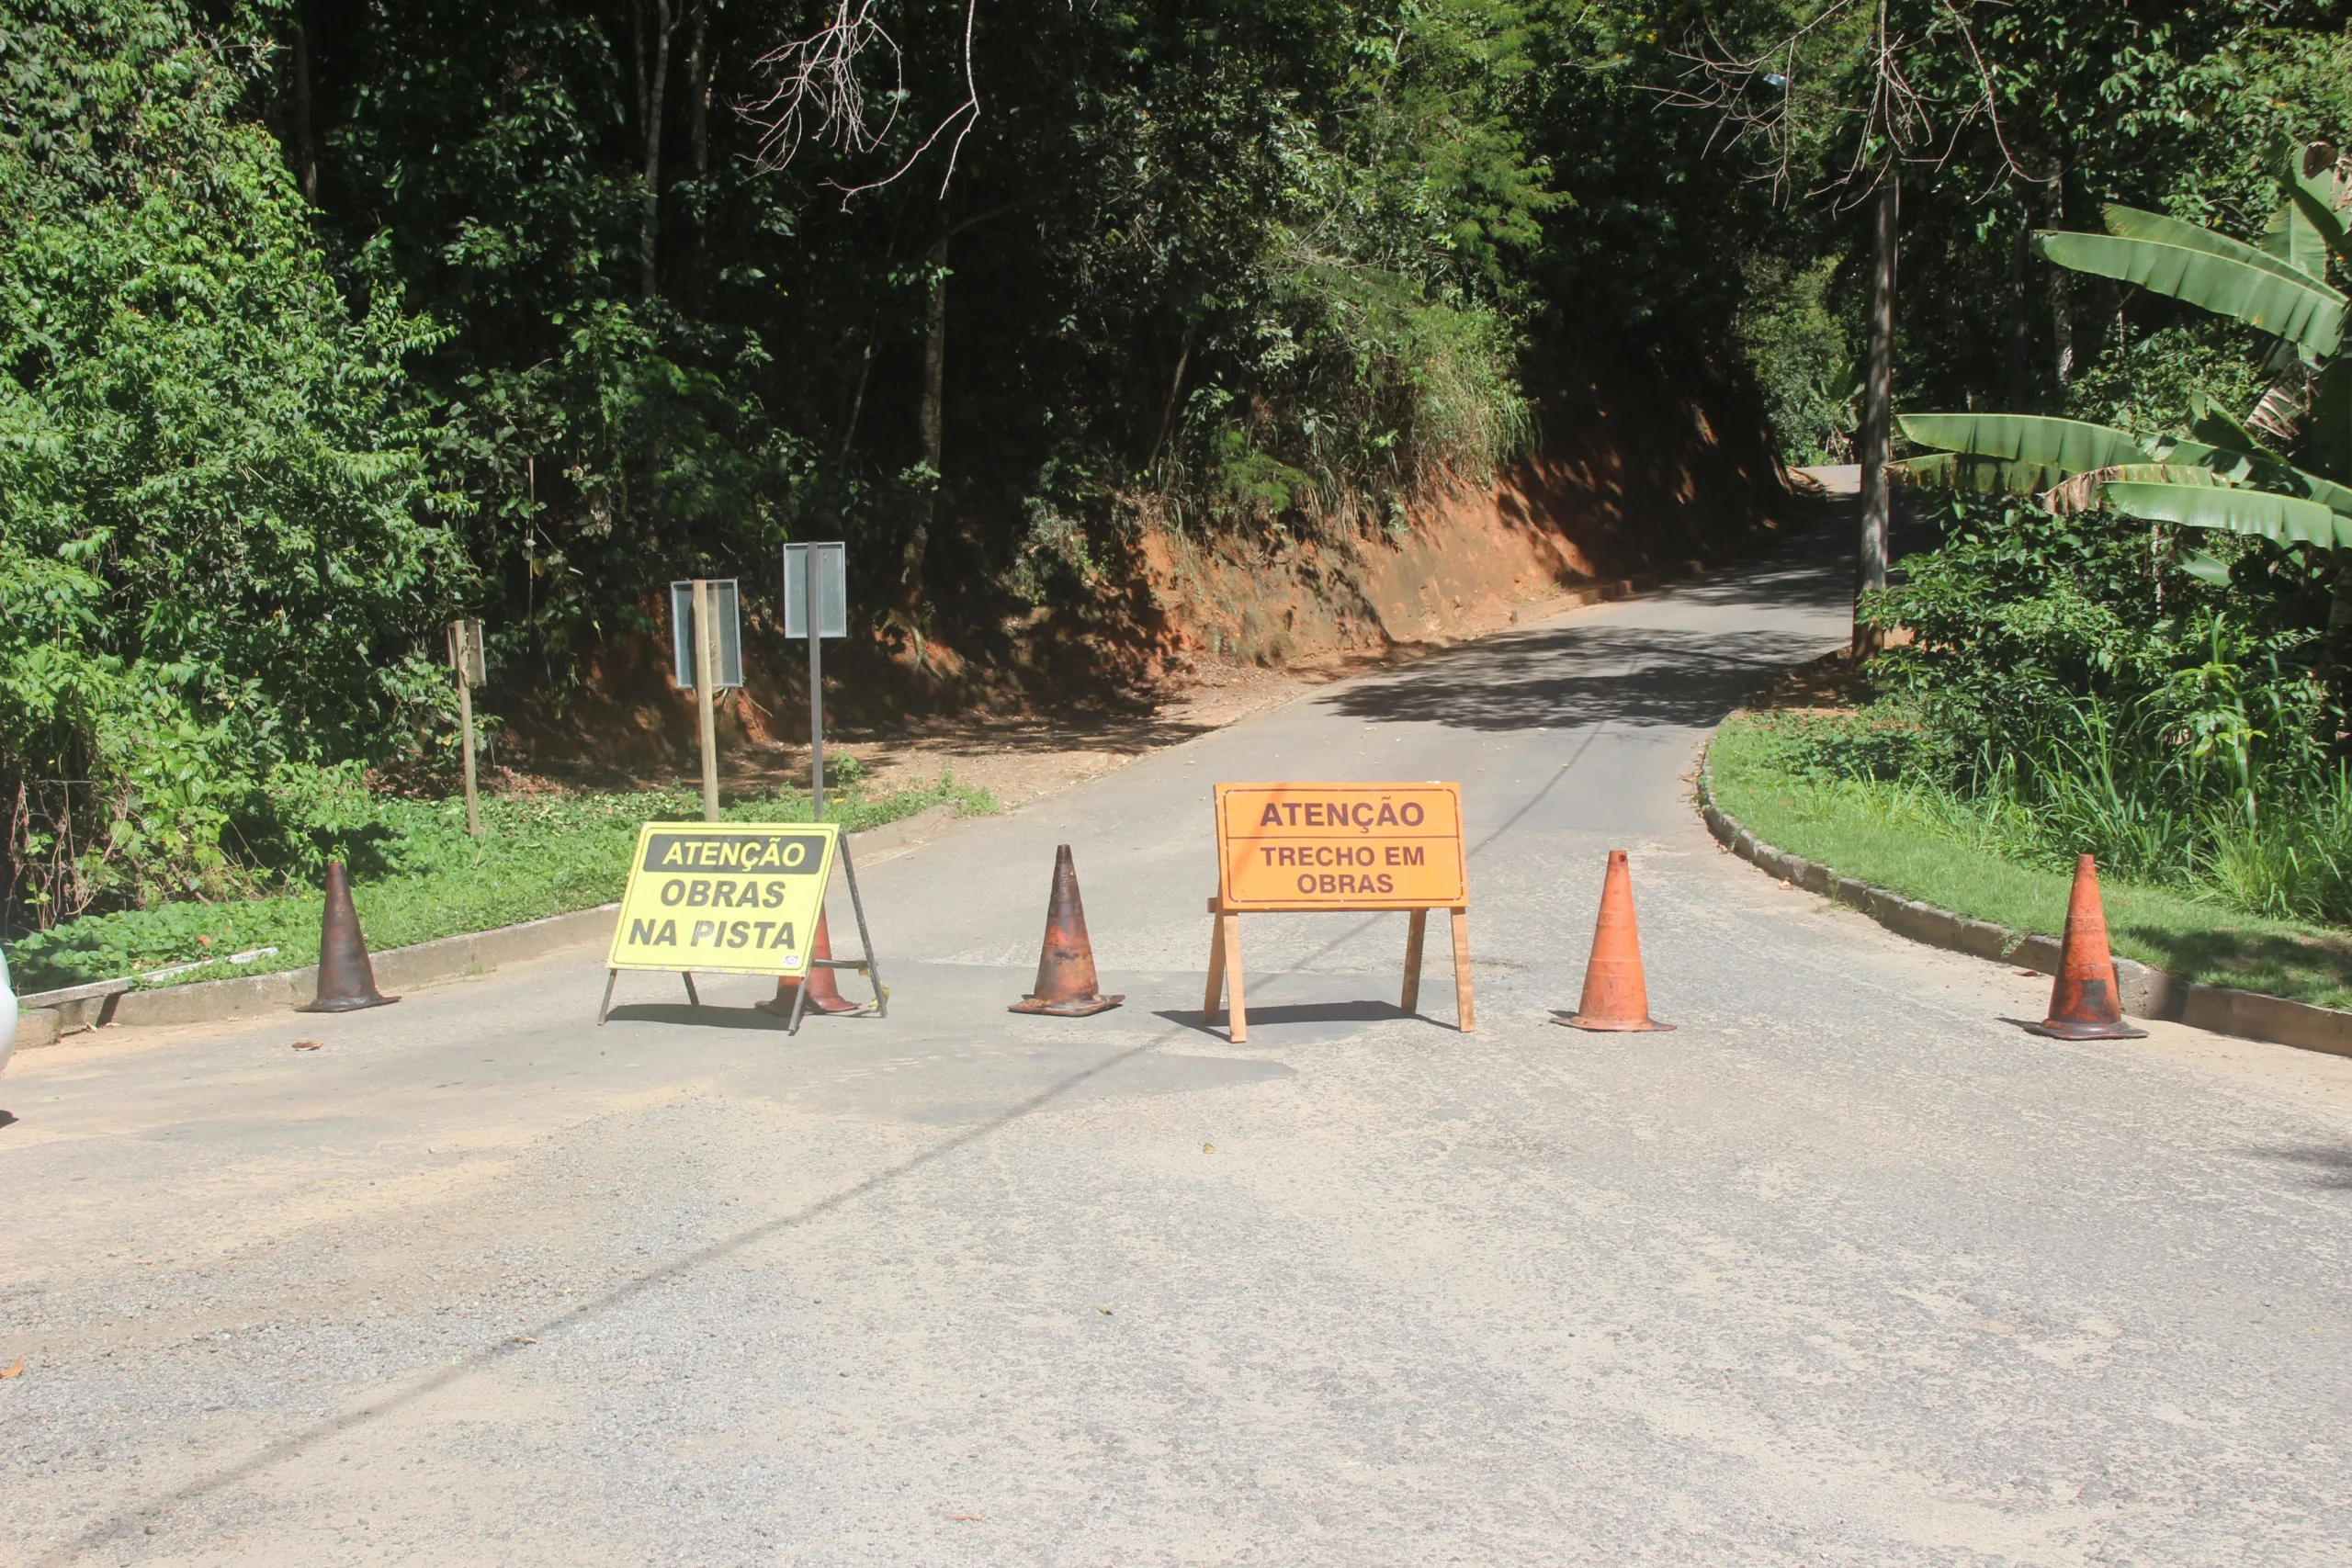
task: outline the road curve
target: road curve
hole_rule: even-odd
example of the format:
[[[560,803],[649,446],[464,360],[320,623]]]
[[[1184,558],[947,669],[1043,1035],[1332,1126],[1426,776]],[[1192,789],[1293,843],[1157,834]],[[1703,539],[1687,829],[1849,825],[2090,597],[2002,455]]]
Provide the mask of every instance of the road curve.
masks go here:
[[[871,868],[865,893],[895,997],[889,1020],[816,1020],[794,1041],[746,1009],[754,984],[708,981],[699,1015],[661,976],[624,976],[613,1023],[594,1029],[600,955],[571,953],[356,1015],[140,1032],[20,1055],[0,1089],[20,1122],[0,1132],[0,1370],[8,1562],[1046,1564],[2320,1564],[2347,1561],[2352,1416],[2352,1063],[2158,1026],[2149,1042],[2067,1045],[2023,1034],[2046,983],[1902,941],[1721,854],[1694,819],[1686,782],[1702,736],[1744,690],[1842,639],[1845,564],[1818,538],[1735,573],[1464,647],[1308,696]],[[1281,777],[1459,780],[1469,817],[1478,1032],[1456,1033],[1438,943],[1419,1019],[1394,1010],[1402,917],[1266,917],[1245,922],[1253,1027],[1246,1046],[1199,1026],[1214,780]],[[1654,1008],[1675,1033],[1589,1036],[1547,1021],[1576,1000],[1605,852],[1630,850]],[[1128,1005],[1084,1021],[1007,1015],[1034,965],[1054,845],[1072,843],[1105,985]]]

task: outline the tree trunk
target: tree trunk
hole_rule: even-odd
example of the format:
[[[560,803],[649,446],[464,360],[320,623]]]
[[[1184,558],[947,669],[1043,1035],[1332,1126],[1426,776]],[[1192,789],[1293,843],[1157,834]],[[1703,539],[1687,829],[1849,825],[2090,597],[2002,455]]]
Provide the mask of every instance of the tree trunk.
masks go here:
[[[298,183],[307,201],[315,207],[318,194],[318,159],[313,122],[310,60],[306,28],[300,6],[296,6],[292,25],[292,62],[295,125],[294,130]]]
[[[2032,226],[2030,212],[2020,208],[2020,225],[2012,246],[2008,288],[2008,407],[2012,412],[2024,412],[2029,409],[2030,369],[2030,287]]]
[[[946,317],[948,239],[944,236],[932,247],[927,258],[933,272],[928,307],[922,390],[919,412],[919,426],[925,465],[935,474],[940,473],[944,452],[943,407]]]
[[[689,122],[690,144],[696,186],[693,207],[692,255],[688,269],[692,299],[698,304],[703,297],[703,255],[707,238],[705,215],[710,194],[700,186],[708,171],[708,117],[713,65],[708,48],[710,0],[698,0],[695,7],[688,62]]]
[[[944,387],[946,320],[948,235],[944,231],[927,254],[933,275],[929,302],[922,396],[918,412],[918,426],[923,450],[923,462],[935,477],[942,474],[944,458]],[[933,490],[924,504],[904,555],[902,577],[910,606],[921,601],[921,579],[930,526],[936,511],[940,481],[935,478]]]
[[[640,227],[641,297],[651,300],[658,293],[657,258],[661,194],[660,173],[667,67],[673,25],[670,0],[656,0],[656,20],[652,71],[640,95],[644,107],[645,159]]]
[[[1853,651],[1857,659],[1878,650],[1880,637],[1859,620],[1860,594],[1886,586],[1889,557],[1890,490],[1888,466],[1891,452],[1894,300],[1899,209],[1899,173],[1891,162],[1883,168],[1873,207],[1868,364],[1860,460],[1861,518],[1856,566],[1857,617],[1853,629]]]
[[[2069,272],[2064,267],[2050,268],[2055,378],[2060,395],[2060,412],[2064,411],[2064,397],[2071,384],[2075,365],[2074,328]],[[2064,186],[2065,165],[2063,161],[2055,165],[2051,189],[2049,225],[2054,230],[2064,227]]]
[[[1181,390],[1198,325],[1197,320],[1186,322],[1179,356],[1156,436],[1145,467],[1147,473],[1153,468],[1170,433],[1181,400]]]

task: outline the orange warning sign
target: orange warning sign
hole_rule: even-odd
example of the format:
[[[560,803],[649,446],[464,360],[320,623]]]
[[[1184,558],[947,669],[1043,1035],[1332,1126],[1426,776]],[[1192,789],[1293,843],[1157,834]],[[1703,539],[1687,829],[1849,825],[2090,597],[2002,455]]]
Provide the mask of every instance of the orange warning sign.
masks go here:
[[[1459,789],[1456,784],[1274,783],[1216,784],[1221,903],[1229,910],[1413,909],[1463,906],[1467,900]]]

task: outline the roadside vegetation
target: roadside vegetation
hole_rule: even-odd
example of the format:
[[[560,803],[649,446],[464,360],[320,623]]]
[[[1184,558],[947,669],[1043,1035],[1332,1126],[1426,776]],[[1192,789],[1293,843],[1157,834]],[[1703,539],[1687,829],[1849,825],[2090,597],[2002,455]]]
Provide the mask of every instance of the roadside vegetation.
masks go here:
[[[2012,930],[2054,936],[2062,933],[2077,845],[2098,841],[2096,833],[1997,793],[1972,795],[1938,781],[1948,777],[1915,761],[1931,743],[1924,732],[1884,711],[1852,714],[1746,713],[1726,721],[1709,746],[1709,781],[1718,806],[1765,841],[1863,882]],[[2352,933],[2323,921],[2280,918],[2267,898],[2251,909],[2230,896],[2231,885],[2212,878],[2173,874],[2178,863],[2102,862],[2101,885],[2114,952],[2193,980],[2246,988],[2329,1007],[2352,1007]]]
[[[355,902],[371,949],[398,947],[591,908],[619,897],[640,823],[700,820],[701,796],[692,792],[638,791],[485,799],[483,839],[468,836],[462,802],[372,799],[364,819],[340,823],[338,850],[350,858]],[[322,909],[314,874],[304,873],[276,892],[232,900],[185,900],[82,918],[12,943],[8,956],[17,989],[28,993],[169,968],[157,983],[181,984],[305,966],[316,962]],[[826,818],[856,832],[944,805],[962,815],[997,810],[994,799],[944,774],[929,787],[869,795],[853,767],[830,770]],[[810,820],[807,793],[788,790],[733,798],[721,810],[726,820],[768,822]]]

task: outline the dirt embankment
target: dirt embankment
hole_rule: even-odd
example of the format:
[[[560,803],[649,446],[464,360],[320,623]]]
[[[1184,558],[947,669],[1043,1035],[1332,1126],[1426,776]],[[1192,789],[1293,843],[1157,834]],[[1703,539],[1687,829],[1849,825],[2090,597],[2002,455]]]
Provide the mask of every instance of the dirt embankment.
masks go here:
[[[1752,414],[1676,389],[1645,360],[1575,380],[1541,408],[1541,446],[1488,490],[1460,489],[1414,511],[1396,532],[1335,538],[1141,532],[1090,581],[1080,601],[913,637],[904,629],[827,645],[828,723],[852,752],[888,772],[946,763],[980,784],[1008,758],[1042,749],[1064,759],[1048,772],[1083,776],[1279,698],[1298,683],[1510,626],[1517,610],[1589,585],[1678,576],[1746,552],[1802,514]],[[693,701],[670,684],[666,645],[629,637],[594,649],[584,683],[562,705],[506,702],[508,757],[535,771],[579,779],[675,777],[696,767]],[[805,644],[786,642],[747,604],[746,688],[723,701],[719,736],[730,779],[786,778],[806,766]],[[1018,798],[1036,792],[1008,775],[999,791]]]

